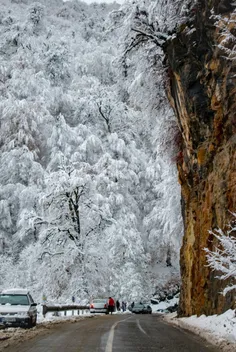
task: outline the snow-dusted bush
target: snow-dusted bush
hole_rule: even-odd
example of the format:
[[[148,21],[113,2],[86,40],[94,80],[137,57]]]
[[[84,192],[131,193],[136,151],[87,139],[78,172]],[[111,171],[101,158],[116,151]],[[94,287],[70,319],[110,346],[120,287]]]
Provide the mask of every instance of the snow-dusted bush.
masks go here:
[[[214,271],[220,272],[221,274],[216,276],[219,280],[233,279],[233,283],[224,288],[223,293],[224,295],[228,292],[236,289],[236,213],[233,213],[234,218],[235,218],[229,226],[229,230],[225,232],[221,229],[217,229],[209,232],[218,240],[218,245],[212,250],[205,248],[206,254],[207,259],[209,267]]]

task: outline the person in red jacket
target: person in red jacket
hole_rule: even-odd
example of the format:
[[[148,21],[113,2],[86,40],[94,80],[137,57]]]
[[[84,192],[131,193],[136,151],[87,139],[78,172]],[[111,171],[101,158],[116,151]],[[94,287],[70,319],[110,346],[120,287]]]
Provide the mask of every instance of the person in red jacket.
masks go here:
[[[115,302],[113,298],[111,297],[109,297],[108,304],[108,311],[112,313],[114,310],[115,306]]]

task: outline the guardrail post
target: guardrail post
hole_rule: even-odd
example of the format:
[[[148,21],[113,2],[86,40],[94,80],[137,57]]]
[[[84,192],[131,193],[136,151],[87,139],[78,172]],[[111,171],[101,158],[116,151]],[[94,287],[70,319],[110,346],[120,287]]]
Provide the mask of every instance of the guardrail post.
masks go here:
[[[41,307],[43,308],[42,313],[44,317],[45,318],[47,311],[47,307],[48,306],[44,305]]]

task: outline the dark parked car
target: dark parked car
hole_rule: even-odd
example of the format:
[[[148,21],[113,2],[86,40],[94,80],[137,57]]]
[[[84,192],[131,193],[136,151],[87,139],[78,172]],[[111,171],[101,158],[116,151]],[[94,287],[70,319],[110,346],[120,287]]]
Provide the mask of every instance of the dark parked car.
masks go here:
[[[26,327],[30,328],[36,325],[37,317],[37,304],[33,300],[30,294],[27,290],[23,289],[8,289],[10,290],[5,290],[0,293],[0,324],[5,326]]]
[[[167,307],[168,312],[173,313],[171,312],[176,312],[178,309],[178,304],[173,305],[175,306],[171,306]]]
[[[132,313],[139,314],[151,314],[152,312],[152,307],[151,309],[150,305],[142,303],[138,303],[134,304],[134,305],[132,309]]]

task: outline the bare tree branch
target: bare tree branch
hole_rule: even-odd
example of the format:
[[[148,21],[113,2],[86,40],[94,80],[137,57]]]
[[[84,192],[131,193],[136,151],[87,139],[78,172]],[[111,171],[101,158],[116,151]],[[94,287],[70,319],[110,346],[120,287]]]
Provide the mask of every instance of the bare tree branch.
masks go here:
[[[60,252],[52,253],[48,251],[44,251],[38,259],[41,260],[43,259],[43,256],[48,255],[52,257],[57,255],[61,255],[65,253],[64,252]]]
[[[158,46],[162,46],[163,44],[164,43],[159,41],[166,41],[168,35],[164,34],[160,32],[149,33],[140,29],[136,28],[131,28],[131,30],[138,33],[143,35],[144,36],[153,40]]]
[[[106,123],[107,127],[109,133],[111,133],[111,127],[110,120],[109,116],[110,117],[110,114],[112,110],[109,106],[109,108],[107,114],[108,116],[106,116],[102,110],[101,103],[100,106],[97,102],[98,109],[100,114]]]

